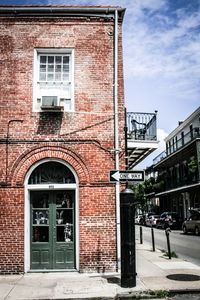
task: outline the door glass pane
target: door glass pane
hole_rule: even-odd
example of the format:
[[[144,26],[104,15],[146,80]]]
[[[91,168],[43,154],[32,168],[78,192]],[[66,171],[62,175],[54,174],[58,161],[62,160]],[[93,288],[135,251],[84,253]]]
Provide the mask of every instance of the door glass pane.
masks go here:
[[[32,207],[35,208],[49,208],[49,200],[48,202],[49,197],[48,193],[36,193],[38,194],[34,194],[33,200],[32,203]]]
[[[49,230],[48,226],[33,226],[32,235],[32,242],[49,242]]]
[[[39,210],[33,209],[32,214],[33,225],[34,224],[38,224],[38,225],[40,224],[44,225],[45,224],[49,224],[49,214],[48,210],[43,210],[45,209]]]
[[[57,209],[61,209],[72,208],[72,198],[71,194],[66,192],[67,193],[63,193],[63,192],[61,193],[57,193],[56,198],[56,207]]]
[[[72,242],[73,240],[73,225],[68,223],[64,225],[57,225],[57,242]]]
[[[32,211],[31,215],[32,221],[32,241],[33,243],[38,242],[49,242],[49,194],[44,192],[39,192],[41,193],[33,193],[32,200]]]
[[[57,242],[69,242],[73,241],[73,216],[72,199],[72,195],[69,193],[65,193],[61,192],[63,193],[57,193],[56,198],[56,224]]]

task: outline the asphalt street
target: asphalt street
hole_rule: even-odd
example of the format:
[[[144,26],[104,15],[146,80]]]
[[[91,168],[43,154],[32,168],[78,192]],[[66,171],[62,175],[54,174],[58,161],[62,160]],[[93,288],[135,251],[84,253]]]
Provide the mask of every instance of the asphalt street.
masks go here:
[[[200,300],[200,294],[180,294],[173,297],[160,299],[159,300]],[[151,300],[155,300],[153,299],[151,299]],[[155,299],[156,300],[157,300],[159,299]]]
[[[173,297],[169,297],[161,299],[158,300],[161,300],[200,300],[200,296],[199,292],[198,294],[194,293],[196,294],[180,294]],[[159,299],[158,298],[156,299],[150,299],[153,300],[157,300]]]
[[[167,299],[170,300],[200,300],[200,294],[181,294],[177,295],[175,297],[169,298]],[[165,300],[167,300],[166,298]]]
[[[188,260],[200,266],[200,236],[196,236],[192,234],[190,234],[184,235],[181,230],[172,230],[170,233],[170,239],[171,251],[174,251],[180,258]],[[158,250],[159,249],[167,251],[167,244],[165,230],[159,229],[154,228],[155,246]],[[149,246],[152,247],[152,241],[151,228],[149,227],[142,226],[143,234],[143,240],[151,245]],[[136,239],[140,240],[139,231],[139,227],[140,226],[136,225]]]

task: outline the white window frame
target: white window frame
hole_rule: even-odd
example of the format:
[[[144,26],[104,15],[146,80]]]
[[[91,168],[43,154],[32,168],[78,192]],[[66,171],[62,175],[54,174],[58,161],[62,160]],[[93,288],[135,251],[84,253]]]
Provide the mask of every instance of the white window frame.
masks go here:
[[[66,101],[61,101],[63,102],[58,104],[64,107],[64,112],[73,112],[75,107],[74,102],[74,49],[70,48],[37,48],[35,49],[34,50],[34,56],[33,77],[33,112],[40,112],[44,111],[41,108],[42,104],[42,100],[40,96],[38,96],[39,90],[38,86],[39,80],[39,61],[40,55],[69,55],[70,57],[69,69],[69,73],[70,79],[69,78],[70,90],[70,95],[71,97]],[[47,97],[49,93],[47,88]],[[69,106],[69,101],[70,103],[70,109]],[[62,97],[60,98],[64,98],[66,97]],[[55,95],[55,90],[54,93]]]

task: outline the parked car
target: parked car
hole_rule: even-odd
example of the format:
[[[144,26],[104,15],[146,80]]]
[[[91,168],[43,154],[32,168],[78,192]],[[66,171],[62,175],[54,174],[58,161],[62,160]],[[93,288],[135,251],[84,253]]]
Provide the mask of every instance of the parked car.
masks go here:
[[[139,220],[139,224],[142,225],[144,225],[145,216],[143,215],[141,215]]]
[[[148,218],[155,213],[151,212],[148,212],[150,213],[147,213],[143,215],[142,216],[140,222],[141,225],[147,226],[147,222],[146,224]]]
[[[160,217],[160,215],[153,215],[149,216],[146,220],[146,226],[156,226],[157,221]]]
[[[192,214],[189,219],[188,219],[183,222],[182,229],[184,234],[187,234],[188,232],[192,232],[196,234],[197,235],[199,235],[200,233],[200,213],[194,213],[196,214]]]
[[[139,215],[135,217],[135,224],[140,224],[140,223],[142,216],[143,215]]]
[[[177,212],[163,212],[160,217],[157,221],[156,224],[156,228],[160,228],[165,229],[169,227],[170,228],[181,228],[182,222],[183,221],[179,216]]]

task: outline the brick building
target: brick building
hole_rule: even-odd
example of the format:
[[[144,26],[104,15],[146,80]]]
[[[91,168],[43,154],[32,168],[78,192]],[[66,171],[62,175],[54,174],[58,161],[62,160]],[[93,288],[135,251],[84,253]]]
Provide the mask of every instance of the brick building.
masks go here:
[[[124,106],[121,26],[123,21],[124,9],[116,7],[12,7],[0,7],[0,73],[0,222],[0,274],[27,272],[31,270],[48,270],[113,271],[117,269],[117,222],[119,186],[109,182],[109,171],[117,168],[124,169],[123,149]]]

